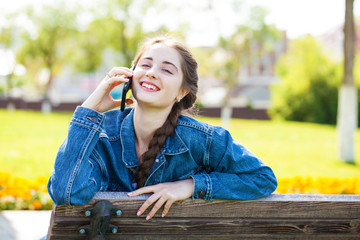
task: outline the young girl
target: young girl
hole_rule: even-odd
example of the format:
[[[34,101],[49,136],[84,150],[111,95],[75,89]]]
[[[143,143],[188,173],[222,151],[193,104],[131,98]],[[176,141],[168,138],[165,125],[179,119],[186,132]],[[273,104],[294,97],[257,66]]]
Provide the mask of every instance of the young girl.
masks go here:
[[[149,220],[164,205],[162,216],[165,216],[174,202],[188,198],[209,200],[218,199],[250,200],[271,194],[277,188],[277,182],[272,170],[246,148],[235,141],[225,129],[207,124],[181,114],[185,110],[191,109],[195,103],[198,86],[197,63],[187,48],[179,42],[165,38],[156,38],[145,43],[133,61],[134,71],[124,67],[113,68],[84,103],[76,109],[71,121],[66,139],[59,149],[54,166],[54,170],[48,184],[48,191],[55,204],[86,204],[91,200],[97,191],[126,191],[130,197],[148,193],[153,193],[142,205],[137,214],[141,215],[149,206],[154,205],[145,219]],[[133,77],[132,90],[136,103],[135,108],[126,108],[124,112],[119,111],[120,101],[114,100],[109,94],[115,86],[128,81],[128,77]]]

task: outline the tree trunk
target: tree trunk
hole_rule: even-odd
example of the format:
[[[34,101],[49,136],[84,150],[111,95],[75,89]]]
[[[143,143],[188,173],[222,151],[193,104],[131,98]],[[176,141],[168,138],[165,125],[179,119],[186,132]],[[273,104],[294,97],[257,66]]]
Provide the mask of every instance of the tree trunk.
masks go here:
[[[355,163],[355,135],[357,127],[357,91],[354,82],[353,75],[354,53],[354,31],[353,8],[353,0],[346,0],[346,5],[344,33],[344,76],[342,85],[339,93],[338,116],[337,122],[338,140],[339,155],[340,159],[348,163]]]
[[[223,128],[228,129],[230,128],[230,122],[232,114],[232,107],[230,102],[231,98],[230,96],[230,92],[229,89],[226,93],[226,95],[223,100],[223,105],[221,108],[221,124]]]
[[[51,69],[50,72],[48,83],[46,85],[41,107],[42,111],[43,114],[47,114],[51,113],[52,109],[50,94],[50,90],[52,86],[54,76],[52,72],[51,73]],[[52,68],[48,68],[50,69]]]
[[[11,93],[12,88],[13,88],[12,84],[12,80],[14,75],[14,70],[9,74],[8,74],[6,78],[7,86],[7,100],[8,98],[7,110],[10,112],[14,111],[16,108],[15,103],[13,97]]]

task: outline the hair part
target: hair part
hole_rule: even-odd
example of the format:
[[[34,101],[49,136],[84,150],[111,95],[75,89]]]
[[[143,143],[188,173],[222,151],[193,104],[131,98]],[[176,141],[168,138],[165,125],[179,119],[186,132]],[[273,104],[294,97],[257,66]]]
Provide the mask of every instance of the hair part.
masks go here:
[[[178,118],[185,110],[189,112],[194,109],[194,104],[197,98],[198,84],[198,76],[197,69],[198,65],[190,51],[185,45],[176,39],[165,37],[156,37],[158,38],[151,39],[144,43],[135,57],[133,63],[135,67],[142,56],[148,48],[156,44],[164,44],[164,45],[175,49],[181,57],[181,69],[183,74],[182,87],[188,91],[188,94],[182,98],[180,102],[175,102],[166,120],[162,126],[155,131],[154,135],[149,144],[148,149],[141,157],[142,162],[139,166],[135,177],[135,181],[138,189],[144,186],[149,175],[153,164],[156,157],[165,143],[166,139],[174,133],[177,123]]]

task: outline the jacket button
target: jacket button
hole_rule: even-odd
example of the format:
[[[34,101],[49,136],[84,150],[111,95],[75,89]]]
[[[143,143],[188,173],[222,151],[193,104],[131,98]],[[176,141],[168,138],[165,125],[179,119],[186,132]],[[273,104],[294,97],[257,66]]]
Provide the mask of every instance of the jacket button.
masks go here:
[[[159,159],[156,159],[155,162],[158,163],[159,161]]]
[[[92,117],[91,120],[93,123],[98,123],[98,121],[97,117]]]
[[[205,197],[204,196],[204,192],[202,191],[200,191],[199,196],[201,198]]]

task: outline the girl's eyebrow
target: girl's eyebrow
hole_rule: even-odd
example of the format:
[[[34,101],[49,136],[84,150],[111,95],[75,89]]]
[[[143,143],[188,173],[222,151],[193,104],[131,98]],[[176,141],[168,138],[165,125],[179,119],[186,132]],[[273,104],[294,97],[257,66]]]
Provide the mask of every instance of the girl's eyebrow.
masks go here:
[[[177,72],[178,70],[179,69],[175,66],[176,65],[172,63],[167,61],[163,61],[164,64],[172,65],[175,69]]]
[[[164,61],[161,63],[171,65],[175,68],[176,71],[178,71],[178,69],[175,64],[172,63],[168,61]],[[153,61],[153,58],[151,57],[145,57],[144,59],[148,60]]]

